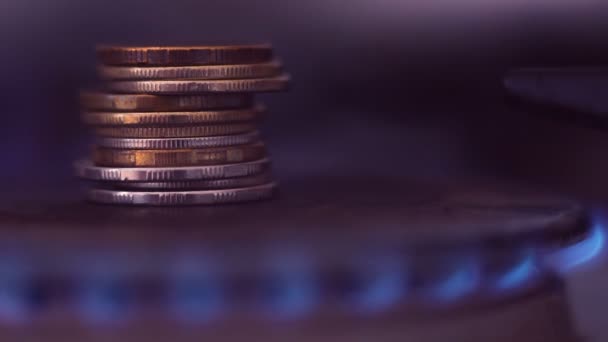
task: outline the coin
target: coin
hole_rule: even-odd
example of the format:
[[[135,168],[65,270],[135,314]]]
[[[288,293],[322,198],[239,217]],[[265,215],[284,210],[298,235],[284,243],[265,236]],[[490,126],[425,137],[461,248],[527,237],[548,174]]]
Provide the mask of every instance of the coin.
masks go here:
[[[193,66],[159,67],[121,67],[101,65],[97,68],[101,78],[110,80],[114,79],[119,80],[146,80],[179,79],[241,79],[271,77],[281,74],[282,68],[280,62],[272,62],[268,63],[229,65]]]
[[[184,46],[180,47],[160,46],[137,47],[119,46],[101,46],[97,48],[97,56],[102,63],[110,65],[201,65],[228,64],[243,64],[260,63],[270,61],[273,56],[271,45],[261,44],[259,45],[204,46]]]
[[[159,167],[182,166],[195,166],[225,164],[252,161],[266,157],[266,149],[264,143],[257,143],[248,145],[215,148],[197,149],[169,150],[129,150],[111,149],[100,147],[93,148],[93,160],[96,165],[101,166],[132,167]]]
[[[193,111],[211,109],[244,108],[251,107],[254,103],[252,94],[242,94],[232,93],[197,95],[169,96],[162,96],[143,94],[115,94],[100,92],[82,92],[80,98],[83,108],[91,110],[114,111],[150,111],[154,112],[159,111]]]
[[[160,138],[156,139],[152,138],[141,139],[133,138],[112,138],[102,137],[97,140],[97,145],[103,147],[118,149],[181,149],[204,148],[242,145],[254,143],[260,139],[260,135],[258,131],[243,134],[222,136],[202,137],[182,138]]]
[[[174,125],[185,125],[208,124],[250,121],[255,121],[260,119],[265,111],[265,107],[260,105],[250,108],[207,111],[167,112],[137,112],[125,113],[103,112],[86,112],[82,113],[82,119],[84,123],[95,126],[151,126]]]
[[[193,126],[176,126],[154,127],[100,127],[95,128],[96,134],[103,137],[136,138],[167,138],[190,137],[197,137],[216,136],[237,134],[254,131],[256,130],[256,125],[252,123],[243,123],[241,124],[219,125]]]
[[[127,81],[107,82],[108,89],[118,92],[133,93],[164,94],[186,94],[209,93],[227,93],[260,92],[268,92],[285,90],[287,88],[290,78],[287,74],[275,77],[267,78],[244,79],[232,80],[174,80],[140,81]]]
[[[132,205],[167,206],[193,205],[208,204],[224,204],[258,200],[271,198],[277,187],[277,183],[274,182],[256,186],[221,190],[185,191],[142,192],[113,190],[95,189],[89,189],[88,196],[88,200],[98,203]]]
[[[77,161],[74,165],[77,177],[95,181],[128,182],[169,182],[198,180],[219,179],[237,177],[243,177],[261,173],[269,167],[270,163],[269,159],[265,158],[256,161],[234,164],[202,166],[192,167],[170,167],[148,168],[124,168],[102,167],[94,166],[91,161],[85,160]]]
[[[102,186],[120,190],[175,190],[179,189],[198,190],[203,190],[220,189],[246,187],[269,183],[272,179],[272,175],[269,171],[256,175],[241,177],[221,179],[205,180],[178,181],[164,182],[115,182],[107,184],[104,183]]]

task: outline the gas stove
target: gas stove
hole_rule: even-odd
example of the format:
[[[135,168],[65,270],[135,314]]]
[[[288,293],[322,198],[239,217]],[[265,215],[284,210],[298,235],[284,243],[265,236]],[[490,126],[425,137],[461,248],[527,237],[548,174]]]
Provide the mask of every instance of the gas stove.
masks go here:
[[[31,341],[113,340],[138,341],[191,341],[203,339],[216,341],[271,340],[309,341],[313,340],[412,341],[580,341],[572,321],[561,275],[599,255],[604,243],[604,229],[584,207],[569,199],[510,189],[481,189],[375,182],[330,182],[322,195],[305,184],[288,185],[278,200],[245,206],[170,209],[97,206],[74,200],[5,203],[0,211],[0,232],[3,236],[0,270],[0,335],[10,340]]]

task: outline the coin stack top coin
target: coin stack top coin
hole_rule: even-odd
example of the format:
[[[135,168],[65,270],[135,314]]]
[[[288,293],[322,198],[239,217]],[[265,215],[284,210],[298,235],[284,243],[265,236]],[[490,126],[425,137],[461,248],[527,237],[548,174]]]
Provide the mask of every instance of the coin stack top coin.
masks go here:
[[[270,162],[256,126],[265,111],[265,107],[254,100],[254,93],[286,90],[290,77],[283,73],[281,63],[274,59],[272,47],[268,45],[236,45],[228,46],[138,47],[103,46],[96,49],[99,61],[98,72],[104,83],[104,90],[81,92],[82,122],[92,127],[97,137],[91,159],[76,162],[76,175],[94,183],[88,194],[89,200],[100,203],[137,205],[185,205],[230,203],[270,198],[277,187],[270,173]]]

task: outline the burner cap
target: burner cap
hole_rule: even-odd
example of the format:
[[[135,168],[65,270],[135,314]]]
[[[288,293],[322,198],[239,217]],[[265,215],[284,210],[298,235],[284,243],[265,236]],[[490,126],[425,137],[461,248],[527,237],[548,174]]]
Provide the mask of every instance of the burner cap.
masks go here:
[[[182,242],[220,246],[235,243],[255,245],[268,242],[293,242],[299,244],[325,245],[332,247],[348,245],[384,245],[404,247],[460,245],[470,243],[493,248],[515,244],[548,244],[554,246],[581,240],[589,230],[588,216],[580,204],[565,198],[544,195],[528,191],[492,190],[458,186],[423,185],[418,183],[391,182],[372,178],[354,180],[320,181],[283,184],[278,199],[244,206],[230,205],[217,207],[175,208],[141,208],[102,206],[81,202],[77,199],[40,202],[11,202],[0,205],[0,232],[15,238],[25,237],[46,242],[83,241],[165,245]]]

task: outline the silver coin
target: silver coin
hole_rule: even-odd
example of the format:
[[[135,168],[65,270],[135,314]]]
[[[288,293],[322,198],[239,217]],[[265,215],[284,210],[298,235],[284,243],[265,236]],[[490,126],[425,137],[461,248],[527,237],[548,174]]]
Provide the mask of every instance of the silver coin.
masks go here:
[[[107,86],[110,90],[122,93],[168,94],[189,94],[212,93],[238,93],[279,91],[287,89],[290,78],[288,75],[275,76],[277,77],[265,78],[226,80],[166,80],[144,81],[126,81],[108,82]]]
[[[129,67],[98,65],[98,72],[101,78],[110,80],[114,79],[119,80],[143,80],[182,79],[236,79],[259,78],[276,76],[282,72],[282,65],[278,62],[272,62],[268,63],[245,64],[233,65],[215,65],[193,66],[176,66],[154,67]]]
[[[278,184],[273,182],[257,186],[218,190],[190,191],[168,191],[160,192],[126,191],[98,189],[93,188],[89,189],[87,197],[92,202],[108,204],[134,205],[153,206],[175,206],[198,205],[208,205],[234,203],[267,199],[273,196]]]
[[[108,189],[123,190],[136,190],[140,191],[151,190],[207,190],[234,188],[249,187],[264,184],[272,181],[272,174],[269,172],[265,172],[256,175],[241,177],[220,179],[204,180],[179,181],[167,182],[124,182],[100,183],[101,187]]]
[[[182,138],[144,138],[140,139],[136,138],[118,138],[98,137],[98,146],[119,149],[186,149],[218,147],[242,145],[250,144],[259,141],[260,135],[258,131],[254,131],[249,133],[235,135],[204,137]]]
[[[270,163],[269,159],[265,158],[257,161],[233,164],[190,167],[126,168],[112,167],[103,167],[95,166],[90,160],[80,160],[75,163],[75,172],[78,177],[90,180],[97,181],[130,182],[161,182],[195,180],[220,179],[224,178],[241,177],[258,174],[268,169]]]
[[[173,138],[196,137],[221,136],[227,135],[240,134],[255,131],[257,127],[255,123],[251,122],[243,122],[241,123],[229,123],[214,125],[198,125],[168,126],[141,127],[139,126],[109,126],[95,127],[94,130],[97,136],[120,138]]]

